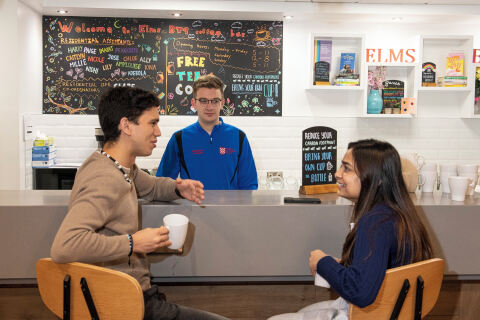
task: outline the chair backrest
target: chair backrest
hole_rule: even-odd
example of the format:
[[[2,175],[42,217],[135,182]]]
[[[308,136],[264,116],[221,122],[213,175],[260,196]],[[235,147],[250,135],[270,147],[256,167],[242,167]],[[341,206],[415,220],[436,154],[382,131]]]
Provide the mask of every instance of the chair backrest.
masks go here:
[[[427,260],[387,270],[384,280],[374,303],[364,308],[360,308],[350,303],[349,320],[384,319],[390,319],[393,310],[400,292],[405,280],[408,279],[410,286],[408,293],[405,298],[403,305],[398,317],[399,320],[409,319],[414,319],[415,304],[417,285],[417,277],[420,275],[424,283],[422,309],[422,317],[428,314],[436,303],[440,290],[443,278],[445,263],[443,259],[434,258],[434,259]]]
[[[54,262],[49,258],[39,259],[36,265],[36,272],[39,291],[44,304],[58,317],[64,319],[63,313],[64,305],[64,279],[66,275],[70,275],[70,319],[92,319],[80,285],[82,277],[86,279],[94,303],[100,319],[104,320],[115,319],[142,320],[144,315],[144,306],[143,293],[138,281],[129,275],[121,272],[88,264],[75,262],[74,263],[58,264]]]

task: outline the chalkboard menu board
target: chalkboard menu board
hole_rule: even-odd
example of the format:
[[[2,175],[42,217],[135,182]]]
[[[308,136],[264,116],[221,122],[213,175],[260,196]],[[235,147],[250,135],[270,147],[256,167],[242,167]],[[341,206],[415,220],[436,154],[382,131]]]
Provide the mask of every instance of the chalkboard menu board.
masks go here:
[[[283,23],[278,21],[247,21],[113,18],[91,17],[67,17],[43,16],[43,79],[44,83],[43,98],[43,114],[96,114],[99,97],[106,88],[112,86],[129,86],[140,87],[155,93],[161,101],[160,113],[170,115],[195,115],[191,105],[193,82],[202,75],[212,73],[225,82],[225,102],[221,116],[282,116],[282,59]]]
[[[383,108],[401,108],[401,99],[404,98],[404,91],[405,85],[403,81],[397,80],[387,80],[382,83],[384,87],[382,91],[383,104]]]
[[[335,184],[336,182],[334,175],[336,170],[337,148],[337,131],[331,128],[322,126],[307,128],[302,133],[302,185],[305,186],[312,185]]]

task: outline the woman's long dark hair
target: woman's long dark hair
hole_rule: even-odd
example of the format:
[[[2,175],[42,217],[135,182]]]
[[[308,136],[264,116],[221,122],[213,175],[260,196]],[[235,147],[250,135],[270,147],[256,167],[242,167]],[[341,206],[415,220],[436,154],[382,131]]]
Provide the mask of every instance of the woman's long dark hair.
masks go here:
[[[383,203],[391,207],[396,214],[396,224],[398,251],[397,259],[403,264],[408,264],[431,258],[433,254],[428,234],[416,211],[415,207],[409,195],[403,178],[400,157],[397,151],[390,143],[376,140],[369,139],[350,143],[348,147],[352,152],[355,170],[361,182],[361,189],[358,199],[353,208],[352,221],[356,225],[347,236],[343,247],[341,263],[347,266],[352,264],[355,237],[359,220],[376,205]]]

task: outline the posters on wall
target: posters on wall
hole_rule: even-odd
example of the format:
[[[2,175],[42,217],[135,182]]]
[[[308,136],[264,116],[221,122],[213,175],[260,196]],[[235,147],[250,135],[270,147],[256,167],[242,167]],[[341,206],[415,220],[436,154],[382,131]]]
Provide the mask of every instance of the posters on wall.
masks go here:
[[[422,64],[422,86],[432,87],[436,86],[436,64],[432,62],[426,62]]]
[[[405,97],[405,83],[400,80],[384,80],[383,83],[382,97],[383,99],[383,108],[394,108],[401,109],[401,99]]]
[[[140,87],[154,92],[161,101],[160,113],[168,115],[193,115],[197,112],[191,106],[193,82],[202,75],[215,74],[225,82],[225,104],[221,112],[221,116],[282,116],[282,61],[283,23],[278,21],[183,20],[85,17],[69,17],[43,16],[43,82],[43,114],[96,114],[99,98],[105,89],[112,86],[125,86]]]

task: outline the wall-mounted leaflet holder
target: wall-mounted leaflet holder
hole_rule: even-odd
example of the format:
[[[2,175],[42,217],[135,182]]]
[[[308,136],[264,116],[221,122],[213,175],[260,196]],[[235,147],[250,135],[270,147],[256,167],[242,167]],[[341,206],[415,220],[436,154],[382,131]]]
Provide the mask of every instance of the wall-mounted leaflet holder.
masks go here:
[[[33,130],[33,124],[31,116],[31,114],[25,114],[23,115],[24,129],[24,141],[30,140],[34,139]]]

